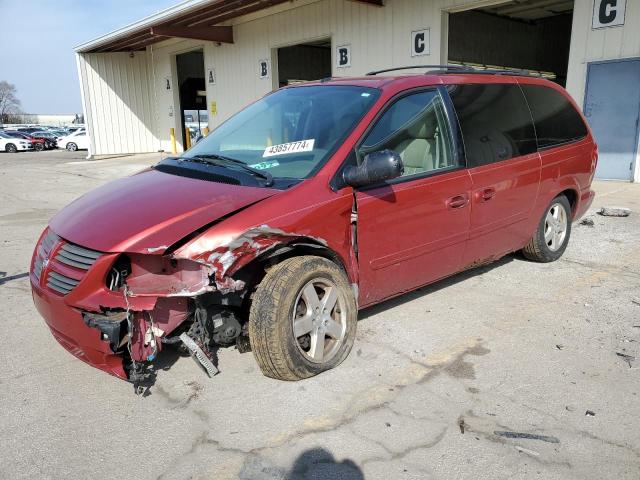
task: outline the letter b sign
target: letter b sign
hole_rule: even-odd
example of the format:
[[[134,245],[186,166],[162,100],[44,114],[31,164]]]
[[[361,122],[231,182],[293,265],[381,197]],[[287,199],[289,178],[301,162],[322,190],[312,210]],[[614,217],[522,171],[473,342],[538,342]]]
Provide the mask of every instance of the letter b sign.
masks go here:
[[[338,68],[346,68],[351,66],[350,45],[344,45],[336,47],[336,63]]]
[[[594,5],[592,21],[592,29],[623,25],[625,21],[626,0],[595,0]]]

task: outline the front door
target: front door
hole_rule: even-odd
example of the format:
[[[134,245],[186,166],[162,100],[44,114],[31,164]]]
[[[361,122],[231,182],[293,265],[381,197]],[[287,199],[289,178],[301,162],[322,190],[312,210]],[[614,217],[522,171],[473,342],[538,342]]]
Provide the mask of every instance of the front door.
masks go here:
[[[587,87],[585,96],[584,113],[590,125],[598,147],[599,157],[596,173],[597,178],[608,179],[632,180],[633,171],[639,139],[638,129],[640,108],[640,59],[635,59],[588,64]]]
[[[358,257],[360,273],[360,305],[365,306],[436,280],[455,272],[460,268],[470,222],[470,200],[471,180],[453,141],[452,129],[441,91],[435,88],[405,95],[393,103],[380,118],[357,150],[360,161],[367,153],[388,149],[397,152],[404,162],[404,175],[390,182],[358,191],[356,195],[358,222]]]

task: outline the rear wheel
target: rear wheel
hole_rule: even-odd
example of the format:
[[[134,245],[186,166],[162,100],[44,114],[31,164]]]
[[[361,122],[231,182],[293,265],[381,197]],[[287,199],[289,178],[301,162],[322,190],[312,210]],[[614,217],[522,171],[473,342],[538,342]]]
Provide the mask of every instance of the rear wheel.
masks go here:
[[[69,151],[77,151],[78,149],[78,145],[72,142],[68,142],[70,143],[67,143],[66,148]]]
[[[571,229],[571,207],[569,201],[563,194],[554,199],[546,210],[532,238],[522,251],[525,257],[531,260],[539,262],[551,262],[556,260],[561,257],[566,249],[570,237]]]
[[[357,308],[353,292],[343,271],[331,261],[320,257],[303,256],[288,259],[272,268],[259,285],[253,297],[249,321],[249,334],[252,351],[262,371],[266,376],[283,380],[297,380],[313,376],[339,365],[349,354],[355,338],[357,318]]]
[[[42,143],[34,143],[34,149],[37,151],[43,151],[44,149],[44,144]]]
[[[7,143],[5,147],[5,151],[9,153],[15,153],[17,152],[17,148],[14,144],[10,143]]]

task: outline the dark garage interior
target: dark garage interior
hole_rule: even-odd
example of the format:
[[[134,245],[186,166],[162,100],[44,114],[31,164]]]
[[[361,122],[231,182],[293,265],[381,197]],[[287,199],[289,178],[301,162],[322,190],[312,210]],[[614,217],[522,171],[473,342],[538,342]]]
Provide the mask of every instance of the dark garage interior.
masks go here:
[[[316,80],[331,76],[331,43],[330,39],[326,39],[308,43],[279,48],[277,51],[279,88],[280,87],[304,81]]]
[[[513,0],[513,1],[492,6],[449,14],[448,49],[448,60],[452,63],[460,63],[493,68],[515,68],[539,72],[564,86],[566,81],[573,15],[574,0]]]
[[[206,118],[207,114],[206,94],[205,87],[204,58],[202,49],[181,54],[176,56],[176,61],[179,90],[180,109],[183,145],[186,144],[186,123],[192,130],[192,138],[201,134],[201,123],[198,118]]]

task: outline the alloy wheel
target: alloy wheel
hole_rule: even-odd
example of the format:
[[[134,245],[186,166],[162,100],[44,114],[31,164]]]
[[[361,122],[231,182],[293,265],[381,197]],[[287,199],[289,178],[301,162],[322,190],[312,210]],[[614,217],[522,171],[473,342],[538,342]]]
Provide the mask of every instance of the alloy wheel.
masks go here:
[[[324,363],[330,361],[336,354],[345,338],[347,325],[346,306],[338,291],[338,287],[331,281],[325,278],[316,278],[307,283],[299,292],[294,305],[292,323],[293,332],[297,347],[307,360],[314,363]]]
[[[545,218],[544,239],[547,246],[553,252],[558,251],[564,243],[566,237],[568,224],[567,212],[561,203],[553,203],[549,209]]]

